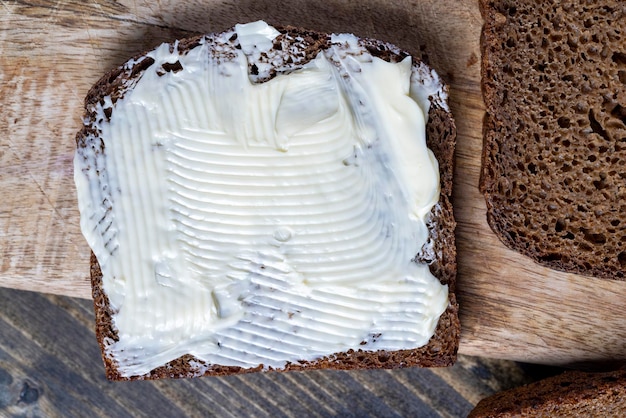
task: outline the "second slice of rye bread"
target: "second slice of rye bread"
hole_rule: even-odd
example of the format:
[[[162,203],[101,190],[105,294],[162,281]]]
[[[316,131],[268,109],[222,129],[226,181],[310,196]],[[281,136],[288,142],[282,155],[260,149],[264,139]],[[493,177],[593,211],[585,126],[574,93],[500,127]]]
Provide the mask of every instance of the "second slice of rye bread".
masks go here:
[[[439,163],[441,192],[438,204],[432,209],[428,223],[429,235],[432,251],[427,254],[418,254],[415,259],[429,264],[431,272],[441,283],[449,286],[449,305],[440,318],[435,333],[426,346],[394,351],[358,349],[340,353],[333,353],[313,361],[305,361],[287,364],[283,370],[324,369],[365,369],[419,366],[427,367],[451,365],[455,361],[460,337],[460,328],[455,290],[457,265],[454,230],[456,225],[450,200],[452,185],[456,128],[451,112],[432,96],[426,129],[426,141]],[[91,277],[96,316],[96,334],[103,353],[107,377],[113,380],[155,379],[169,377],[192,377],[202,375],[216,376],[250,372],[262,370],[262,366],[248,369],[238,367],[204,363],[191,355],[184,355],[141,376],[123,377],[118,369],[114,359],[106,354],[105,345],[119,339],[107,293],[103,287],[102,272],[96,258],[92,253],[91,262]],[[110,96],[114,105],[153,62],[140,56],[133,59],[134,65],[122,66],[106,74],[92,87],[85,100],[85,125],[77,135],[78,150],[90,147],[92,143],[99,143],[99,132],[95,127],[99,114],[94,110],[105,96]],[[303,60],[310,60],[320,51],[330,47],[330,35],[292,27],[278,28],[281,33],[274,42],[273,51],[286,51],[293,47],[298,49]],[[408,54],[387,43],[368,39],[360,39],[361,45],[374,56],[390,62],[398,62],[405,58]],[[203,36],[178,41],[175,47],[182,53],[198,45]],[[414,67],[421,62],[419,57],[414,57]],[[269,74],[270,78],[281,72],[277,70]],[[234,43],[228,47],[236,48],[238,44]],[[296,58],[287,56],[289,62]],[[197,364],[203,364],[199,372]],[[234,36],[229,42],[237,41]],[[215,35],[205,35],[210,38]]]
[[[626,3],[617,0],[595,1],[541,1],[481,0],[480,5],[484,21],[482,37],[482,84],[487,113],[484,125],[483,163],[480,188],[486,198],[488,223],[506,245],[551,268],[601,278],[624,280],[626,268]]]

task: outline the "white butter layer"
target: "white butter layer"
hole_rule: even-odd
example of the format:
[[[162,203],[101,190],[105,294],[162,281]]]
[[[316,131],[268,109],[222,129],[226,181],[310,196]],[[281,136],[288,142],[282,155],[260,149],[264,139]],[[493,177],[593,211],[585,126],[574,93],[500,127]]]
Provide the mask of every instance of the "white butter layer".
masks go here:
[[[148,54],[154,61],[134,87],[113,105],[108,97],[97,112],[113,106],[112,117],[99,123],[100,138],[90,138],[95,147],[79,148],[74,162],[82,231],[98,259],[103,273],[103,287],[110,300],[120,341],[107,343],[107,353],[115,359],[123,376],[141,375],[186,353],[211,364],[284,368],[286,362],[309,361],[348,349],[393,350],[425,346],[448,304],[448,290],[430,272],[428,266],[412,261],[429,238],[425,219],[440,195],[438,163],[425,144],[428,95],[436,80],[430,72],[414,74],[410,57],[395,65],[370,56],[352,35],[333,35],[333,46],[305,65],[258,85],[249,80],[248,63],[270,47],[278,32],[261,21],[235,27],[242,49],[232,49],[233,59],[217,59],[212,53],[233,34],[207,39],[183,55],[164,44]],[[181,71],[163,71],[163,63],[182,65]],[[97,152],[102,140],[105,152]]]

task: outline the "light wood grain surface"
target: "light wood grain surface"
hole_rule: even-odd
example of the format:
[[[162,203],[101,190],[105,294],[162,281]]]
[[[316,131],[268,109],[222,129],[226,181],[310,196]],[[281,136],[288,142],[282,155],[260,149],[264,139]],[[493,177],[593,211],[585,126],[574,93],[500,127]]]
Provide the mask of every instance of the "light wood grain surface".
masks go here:
[[[507,249],[494,237],[485,220],[485,204],[477,188],[481,153],[481,124],[484,111],[479,87],[479,37],[482,23],[476,2],[455,0],[303,1],[244,0],[240,1],[109,1],[28,1],[1,1],[0,7],[0,158],[0,286],[85,298],[90,296],[88,277],[89,250],[80,232],[72,168],[75,133],[81,125],[82,100],[91,85],[110,68],[121,64],[129,57],[165,41],[199,32],[220,31],[238,22],[264,19],[273,24],[290,24],[326,31],[345,31],[386,40],[410,51],[422,51],[451,86],[450,103],[458,125],[457,163],[453,204],[458,223],[459,276],[458,285],[463,330],[460,353],[543,363],[564,364],[626,360],[626,322],[623,318],[626,282],[607,281],[550,271]]]

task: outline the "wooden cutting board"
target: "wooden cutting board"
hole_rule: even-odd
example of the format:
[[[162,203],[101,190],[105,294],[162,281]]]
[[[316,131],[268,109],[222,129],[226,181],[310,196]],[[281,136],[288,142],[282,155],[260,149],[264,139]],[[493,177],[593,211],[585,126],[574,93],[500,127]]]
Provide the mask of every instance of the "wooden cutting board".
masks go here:
[[[166,41],[200,32],[222,31],[238,22],[264,19],[273,24],[291,24],[329,32],[342,31],[386,40],[410,51],[422,51],[451,87],[450,104],[458,125],[458,137],[454,200],[458,229],[458,290],[463,330],[460,353],[542,363],[565,364],[626,360],[626,321],[623,317],[626,298],[626,282],[609,281],[550,271],[507,249],[495,238],[486,222],[484,201],[478,190],[481,144],[481,123],[484,112],[479,83],[479,39],[482,22],[476,2],[456,0],[384,1],[298,0],[284,3],[275,0],[211,1],[131,1],[96,0],[86,3],[76,0],[35,0],[27,2],[3,1],[0,7],[0,186],[0,286],[89,298],[89,250],[80,232],[73,176],[74,136],[81,124],[83,98],[92,84],[109,69],[122,63],[129,57]]]

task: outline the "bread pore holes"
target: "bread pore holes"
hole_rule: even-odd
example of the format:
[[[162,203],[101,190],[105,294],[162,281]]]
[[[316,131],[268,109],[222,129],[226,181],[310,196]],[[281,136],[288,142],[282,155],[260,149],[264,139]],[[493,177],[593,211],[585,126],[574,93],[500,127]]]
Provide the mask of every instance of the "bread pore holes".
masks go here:
[[[626,252],[624,251],[623,251],[618,254],[618,261],[621,267],[626,267]]]
[[[581,232],[583,233],[584,237],[585,240],[592,244],[602,244],[606,243],[606,238],[604,234],[591,232],[589,229],[581,228]]]
[[[560,127],[565,129],[570,127],[570,119],[566,117],[562,116],[563,117],[558,118],[557,122]]]
[[[614,52],[611,57],[612,61],[618,65],[618,66],[622,66],[626,67],[626,53],[618,52]]]
[[[557,233],[562,232],[565,228],[565,220],[561,219],[558,219],[555,225],[555,230]]]
[[[593,132],[597,134],[604,139],[610,142],[610,138],[608,134],[596,118],[593,109],[590,109],[588,114],[590,126]]]
[[[625,126],[626,124],[626,107],[625,107],[620,104],[616,104],[615,106],[610,112],[613,117],[620,120]]]

